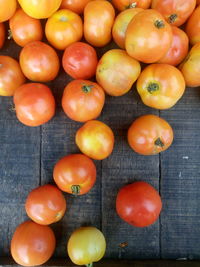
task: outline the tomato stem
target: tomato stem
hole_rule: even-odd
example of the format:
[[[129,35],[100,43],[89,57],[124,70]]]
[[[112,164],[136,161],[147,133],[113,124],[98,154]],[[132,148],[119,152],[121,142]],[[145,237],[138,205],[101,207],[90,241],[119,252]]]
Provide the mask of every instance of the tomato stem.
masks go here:
[[[156,83],[150,82],[148,86],[147,87],[148,92],[151,94],[154,92],[158,91],[159,89],[159,85]]]
[[[8,33],[8,38],[7,36],[8,40],[10,40],[12,39],[12,32],[9,28]]]
[[[168,19],[169,23],[174,23],[176,20],[178,16],[176,15],[178,14],[173,14],[171,15],[170,15]]]
[[[91,264],[86,264],[86,267],[93,267],[93,263],[89,263]]]
[[[91,85],[83,85],[82,88],[83,92],[87,93],[91,92],[91,89],[95,86]]]
[[[80,185],[72,185],[71,188],[72,194],[76,196],[80,194],[80,189],[81,189]]]
[[[156,20],[154,24],[156,28],[157,27],[159,29],[166,27],[165,26],[164,21],[162,20]]]
[[[158,137],[154,143],[155,145],[163,148],[164,147],[164,143],[162,141],[160,137],[159,138]]]
[[[137,4],[138,3],[134,2],[130,4],[125,8],[127,9],[136,8],[137,6]]]

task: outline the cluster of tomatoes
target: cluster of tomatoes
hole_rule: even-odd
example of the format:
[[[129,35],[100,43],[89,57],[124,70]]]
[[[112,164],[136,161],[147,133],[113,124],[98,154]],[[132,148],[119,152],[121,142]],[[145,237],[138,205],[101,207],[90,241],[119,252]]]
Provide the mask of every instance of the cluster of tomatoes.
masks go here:
[[[106,158],[112,153],[114,145],[114,134],[109,126],[95,119],[101,114],[105,101],[105,93],[112,96],[121,96],[127,93],[136,81],[137,90],[144,104],[155,109],[168,109],[175,105],[184,93],[186,86],[196,87],[200,85],[200,9],[200,0],[114,0],[110,1],[100,0],[17,0],[0,0],[0,48],[4,45],[5,31],[4,21],[9,20],[10,35],[17,44],[22,47],[19,58],[19,62],[8,56],[0,56],[0,96],[13,96],[15,107],[16,115],[20,122],[28,126],[39,126],[49,121],[55,114],[55,100],[50,88],[43,84],[55,79],[59,72],[60,62],[55,49],[64,50],[62,58],[62,64],[64,71],[74,79],[65,87],[62,99],[62,107],[67,116],[72,120],[85,123],[77,132],[75,139],[78,147],[83,154],[68,155],[59,160],[54,167],[53,176],[57,187],[52,185],[43,185],[31,191],[28,196],[25,205],[26,212],[32,221],[27,221],[18,226],[11,241],[11,253],[16,262],[24,266],[40,265],[47,261],[53,254],[55,247],[55,235],[48,225],[58,221],[64,216],[66,209],[66,201],[61,191],[76,195],[86,194],[94,185],[96,180],[96,168],[92,159],[101,160]],[[157,191],[150,185],[144,182],[137,182],[120,189],[116,201],[116,211],[123,220],[134,226],[143,227],[153,224],[158,218],[162,207],[161,199]],[[143,155],[151,155],[159,153],[167,149],[173,143],[173,131],[170,125],[163,119],[154,115],[144,115],[134,121],[128,130],[128,142],[131,148],[136,152]],[[81,227],[72,234],[68,242],[67,248],[69,256],[74,263],[80,265],[92,266],[92,262],[100,260],[105,253],[106,245],[105,239],[102,233],[94,227]],[[103,47],[111,41],[112,37],[119,48],[106,51],[99,61],[94,47]],[[43,30],[40,19],[47,19],[45,23],[45,35],[49,44],[42,42]],[[95,74],[97,82],[89,81]],[[141,62],[149,65],[141,69]],[[26,83],[26,78],[35,83]],[[87,42],[80,42],[83,36]],[[189,43],[193,46],[189,52]],[[119,14],[115,18],[116,10]],[[83,13],[84,19],[79,15]]]

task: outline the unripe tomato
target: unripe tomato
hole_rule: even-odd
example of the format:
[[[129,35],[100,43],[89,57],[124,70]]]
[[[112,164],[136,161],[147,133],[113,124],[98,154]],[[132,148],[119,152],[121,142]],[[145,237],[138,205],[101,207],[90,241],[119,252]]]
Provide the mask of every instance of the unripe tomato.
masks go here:
[[[16,10],[17,6],[17,1],[15,0],[0,0],[0,22],[3,22],[9,20],[14,14]]]
[[[199,42],[200,42],[200,6],[198,7],[197,7],[188,20],[186,26],[186,32],[189,38],[191,44],[193,45]]]

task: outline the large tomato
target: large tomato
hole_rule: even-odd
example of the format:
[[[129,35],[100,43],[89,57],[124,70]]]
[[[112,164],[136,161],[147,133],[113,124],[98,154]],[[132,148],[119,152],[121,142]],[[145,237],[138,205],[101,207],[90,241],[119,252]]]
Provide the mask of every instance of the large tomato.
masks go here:
[[[139,227],[145,227],[150,225],[154,223],[158,218],[162,208],[162,202],[160,197],[157,191],[149,184],[145,182],[136,182],[122,187],[118,193],[116,201],[116,209],[119,216],[126,222],[134,226]]]
[[[157,61],[165,55],[169,48],[171,44],[172,40],[172,31],[170,26],[165,20],[161,14],[155,10],[148,9],[136,14],[129,24],[126,32],[125,45],[127,53],[134,58],[145,63],[152,63]]]
[[[90,1],[86,6],[84,10],[84,36],[87,42],[97,47],[102,47],[109,43],[112,37],[112,27],[114,22],[115,16],[115,11],[112,5],[107,1],[95,0],[97,1]]]
[[[0,23],[0,50],[3,46],[5,41],[5,27],[3,23]]]
[[[86,80],[73,80],[65,87],[62,99],[62,105],[63,109],[67,116],[73,120],[81,122],[84,122],[97,118],[100,114],[103,108],[105,100],[105,94],[103,89],[96,83]]]
[[[91,159],[86,156],[82,154],[73,154],[64,157],[57,162],[54,168],[53,174],[54,180],[57,185],[61,190],[71,194],[77,195],[81,195],[85,194],[91,190],[91,189],[94,185],[96,181],[96,169],[95,165]]]
[[[196,4],[196,0],[164,0],[166,1],[160,0],[152,0],[152,5],[150,6],[154,9],[155,9],[160,12],[171,25],[178,26],[182,25],[192,13],[195,8]]]
[[[116,8],[120,11],[122,11],[126,9],[136,8],[140,8],[147,9],[150,7],[151,3],[152,0],[112,0],[112,2],[115,7]]]
[[[0,0],[0,22],[3,22],[9,20],[14,14],[16,10],[17,6],[17,0]]]
[[[55,112],[55,100],[51,91],[47,86],[42,84],[36,83],[27,83],[17,88],[14,95],[14,101],[17,118],[18,118],[20,122],[28,126],[38,126],[43,124],[47,122],[54,116]]]
[[[153,108],[160,109],[168,109],[175,105],[177,101],[181,98],[185,90],[185,84],[184,77],[178,69],[173,66],[166,64],[153,64],[146,67],[142,72],[137,82],[137,90],[141,97],[144,104]]]
[[[193,45],[199,42],[200,42],[200,6],[196,8],[196,9],[188,20],[186,26],[186,32],[189,38],[191,44]]]
[[[83,13],[84,9],[88,2],[93,1],[91,0],[62,0],[61,7],[59,8],[67,9],[71,10],[76,13],[79,14]]]
[[[29,80],[41,82],[45,82],[49,81],[54,80],[57,75],[59,71],[60,64],[58,56],[54,49],[48,45],[42,42],[38,41],[34,41],[26,45],[21,51],[19,61],[20,59],[20,65],[24,74]]]
[[[163,119],[157,116],[153,115],[144,115],[135,120],[130,127],[128,131],[128,142],[132,149],[136,152],[143,155],[152,155],[157,154],[169,148],[173,141],[173,131],[171,127],[168,122],[167,122]]]
[[[25,83],[25,78],[21,70],[19,63],[14,59],[8,56],[1,56],[0,54],[0,96],[12,96],[17,88],[24,83]]]
[[[141,71],[140,63],[136,60],[128,55],[125,50],[118,49],[114,49],[108,51],[103,55],[98,64],[96,72],[96,78],[98,82],[104,89],[109,95],[116,96],[120,96],[128,92],[131,88],[133,84],[137,79]]]
[[[55,186],[48,184],[41,186],[34,189],[28,194],[25,205],[26,212],[29,217],[30,218],[35,222],[42,225],[48,225],[58,221],[63,217],[66,210],[66,201],[63,195],[59,189]]]
[[[81,152],[85,154],[91,158],[98,160],[102,160],[106,158],[112,153],[114,145],[114,135],[110,127],[105,124],[102,122],[96,120],[92,120],[87,122],[80,128],[79,128],[76,134],[75,140],[77,145],[81,151]]]

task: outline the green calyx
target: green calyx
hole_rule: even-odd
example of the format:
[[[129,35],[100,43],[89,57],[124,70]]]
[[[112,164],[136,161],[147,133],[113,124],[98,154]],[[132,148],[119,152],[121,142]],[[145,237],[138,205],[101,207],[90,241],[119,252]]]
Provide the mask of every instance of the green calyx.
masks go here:
[[[176,15],[178,14],[173,14],[169,16],[168,20],[170,24],[174,23],[176,20],[178,16]]]
[[[151,82],[151,83],[148,84],[147,89],[150,94],[152,94],[157,91],[159,90],[159,85],[156,83]]]
[[[163,148],[164,147],[164,143],[162,141],[160,137],[157,139],[156,140],[154,143],[155,145],[160,147]]]
[[[166,27],[165,26],[165,24],[163,20],[156,20],[154,23],[155,27],[159,29]]]
[[[72,185],[71,188],[72,194],[76,196],[80,194],[80,189],[81,189],[80,185]]]
[[[87,267],[93,267],[93,263],[91,263],[89,264],[84,265]]]
[[[86,93],[92,92],[91,91],[94,86],[92,85],[83,85],[82,87],[82,91]]]

